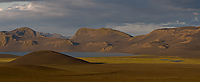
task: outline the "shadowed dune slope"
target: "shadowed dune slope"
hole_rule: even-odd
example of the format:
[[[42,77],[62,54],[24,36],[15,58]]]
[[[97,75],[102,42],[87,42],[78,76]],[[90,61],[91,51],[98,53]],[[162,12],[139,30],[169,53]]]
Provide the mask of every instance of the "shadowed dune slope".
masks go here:
[[[9,64],[25,65],[69,65],[84,64],[90,64],[89,62],[75,58],[59,53],[54,51],[42,50],[43,51],[38,51],[30,53],[19,58],[13,61],[9,62]]]

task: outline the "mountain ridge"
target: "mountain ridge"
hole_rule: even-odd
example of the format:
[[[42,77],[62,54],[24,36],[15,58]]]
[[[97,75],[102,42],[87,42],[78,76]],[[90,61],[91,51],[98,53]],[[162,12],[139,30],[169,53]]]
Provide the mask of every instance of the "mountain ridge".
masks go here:
[[[101,28],[97,29],[89,28],[80,28],[76,33],[75,35],[71,37],[71,40],[76,41],[91,41],[95,42],[95,41],[99,42],[112,41],[120,41],[118,40],[128,38],[132,37],[132,36],[126,33],[116,30],[108,28]]]
[[[20,36],[29,37],[36,37],[36,33],[33,29],[26,27],[21,27],[23,28],[18,28],[14,30],[6,32],[7,34],[14,35],[20,37]]]
[[[36,31],[30,30],[32,29],[27,30],[29,28],[21,28],[26,30],[16,29],[12,31],[1,31],[0,34],[0,51],[28,51],[47,50],[51,50],[65,52],[104,52],[125,53],[145,54],[162,55],[168,55],[181,56],[185,57],[187,56],[196,57],[200,57],[199,52],[200,54],[200,43],[199,45],[200,37],[200,27],[196,27],[188,26],[187,27],[167,28],[163,28],[154,30],[148,34],[146,35],[142,35],[133,37],[130,35],[120,31],[107,28],[94,29],[90,28],[80,28],[76,33],[71,39],[55,38],[41,36],[37,36],[34,32]]]

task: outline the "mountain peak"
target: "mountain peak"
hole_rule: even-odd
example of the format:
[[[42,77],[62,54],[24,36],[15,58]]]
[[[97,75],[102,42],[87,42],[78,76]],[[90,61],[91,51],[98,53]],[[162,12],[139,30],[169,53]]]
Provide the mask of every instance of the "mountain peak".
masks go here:
[[[132,37],[132,36],[127,34],[123,32],[120,32],[120,31],[108,28],[101,28],[97,29],[89,28],[81,28],[76,32],[75,36],[74,36],[70,39],[74,40],[83,41],[96,41],[100,42],[105,41],[120,41],[124,39],[126,39]]]
[[[31,37],[35,37],[36,36],[36,32],[32,29],[27,27],[21,27],[23,28],[18,28],[12,31],[8,32],[10,34],[20,36]]]
[[[81,28],[77,31],[76,36],[85,35],[103,35],[114,34],[119,35],[125,37],[132,37],[132,36],[127,34],[123,32],[120,32],[120,31],[109,28],[101,28],[97,29],[89,28]]]

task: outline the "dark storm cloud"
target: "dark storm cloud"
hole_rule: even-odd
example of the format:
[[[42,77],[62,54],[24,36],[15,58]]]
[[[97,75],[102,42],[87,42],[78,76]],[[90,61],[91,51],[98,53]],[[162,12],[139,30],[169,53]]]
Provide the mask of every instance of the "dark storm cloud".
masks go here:
[[[199,6],[200,0],[160,0],[160,2],[161,2],[168,5],[172,5],[176,7],[188,8],[195,9],[200,9],[200,4]],[[155,0],[155,1],[156,1],[157,0]]]
[[[0,14],[0,21],[2,26],[17,25],[15,26],[29,25],[30,27],[45,28],[50,28],[50,27],[59,29],[63,29],[68,28],[77,30],[78,28],[83,27],[92,27],[97,28],[104,27],[109,24],[119,25],[125,23],[132,23],[135,25],[128,25],[131,26],[136,26],[137,22],[143,23],[149,25],[159,24],[161,23],[174,22],[178,20],[178,21],[183,22],[190,20],[196,16],[198,15],[199,11],[200,8],[198,4],[200,1],[198,0],[44,0],[41,2],[31,2],[34,8],[30,10],[28,9],[24,11],[25,10],[20,10],[19,8],[15,8],[11,11],[12,10],[8,10],[4,12],[4,16]],[[0,2],[17,1],[31,1],[29,0],[0,0]],[[11,17],[5,17],[8,13]],[[38,0],[30,0],[33,1],[40,1]],[[146,26],[144,25],[139,25],[142,26]],[[72,31],[67,31],[70,32]]]
[[[52,3],[57,3],[61,5],[60,8],[64,8],[70,10],[72,15],[68,18],[71,19],[72,19],[76,21],[82,21],[82,23],[88,23],[88,22],[82,20],[84,20],[90,21],[89,23],[94,23],[92,24],[103,23],[120,23],[124,22],[128,23],[137,22],[157,22],[155,23],[163,22],[179,20],[181,20],[184,18],[185,21],[193,15],[193,12],[189,11],[187,11],[187,8],[179,6],[181,4],[178,2],[182,2],[185,0],[177,2],[176,3],[171,0],[163,0],[165,1],[159,0],[84,0],[86,1],[80,0],[73,1],[71,0],[64,0],[62,1],[56,1]],[[189,0],[187,1],[191,2]],[[172,3],[174,4],[169,4]]]
[[[0,0],[0,2],[7,2],[20,1],[42,1],[40,0]]]

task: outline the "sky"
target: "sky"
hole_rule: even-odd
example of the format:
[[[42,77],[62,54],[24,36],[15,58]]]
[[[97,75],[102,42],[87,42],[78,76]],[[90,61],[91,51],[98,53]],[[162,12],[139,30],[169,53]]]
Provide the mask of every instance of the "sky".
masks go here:
[[[156,29],[163,28],[170,28],[186,26],[200,26],[200,0],[0,0],[0,31],[9,31],[17,28],[24,27],[29,27],[37,31],[48,33],[57,33],[70,36],[74,35],[77,30],[84,27],[93,28],[97,29],[100,28],[110,28],[122,31],[126,33],[130,34],[134,36],[138,35],[147,34],[152,31]]]

